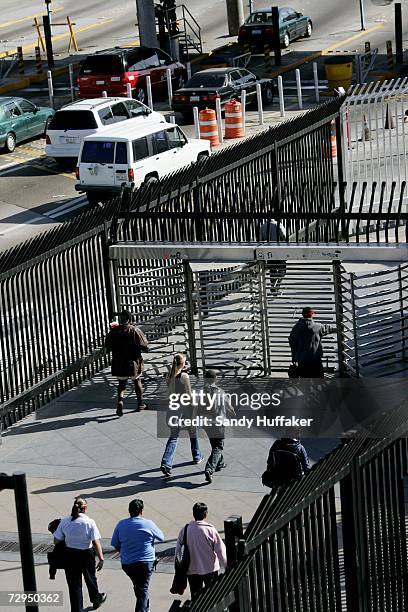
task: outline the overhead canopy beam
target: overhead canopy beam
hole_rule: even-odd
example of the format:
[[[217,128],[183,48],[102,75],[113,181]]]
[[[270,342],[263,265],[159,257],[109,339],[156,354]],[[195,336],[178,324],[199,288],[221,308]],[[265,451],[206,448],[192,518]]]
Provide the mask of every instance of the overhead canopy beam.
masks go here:
[[[288,244],[264,243],[231,244],[225,243],[174,243],[164,244],[128,242],[111,245],[109,249],[109,258],[113,260],[122,259],[170,259],[174,258],[196,262],[244,262],[286,260],[311,260],[355,262],[385,262],[406,263],[408,259],[408,245],[404,243],[363,243],[337,243],[317,244],[293,243]]]

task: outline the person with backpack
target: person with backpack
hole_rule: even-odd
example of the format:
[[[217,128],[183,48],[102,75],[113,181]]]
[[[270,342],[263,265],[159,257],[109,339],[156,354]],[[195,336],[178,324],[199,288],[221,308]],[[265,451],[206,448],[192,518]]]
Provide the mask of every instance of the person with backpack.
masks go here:
[[[119,324],[112,325],[111,329],[106,338],[105,345],[108,351],[112,351],[111,373],[118,379],[118,396],[116,413],[120,418],[123,414],[124,400],[124,396],[128,379],[133,380],[138,404],[137,412],[143,410],[147,407],[143,400],[143,389],[141,377],[144,366],[142,352],[148,352],[148,342],[145,335],[141,329],[131,323],[132,316],[129,311],[123,310],[119,315]]]
[[[225,418],[232,417],[236,415],[235,411],[225,393],[216,383],[217,379],[217,374],[214,370],[208,369],[204,375],[204,393],[216,398],[211,411],[205,411],[205,416],[212,418],[214,420],[218,416]],[[213,474],[228,466],[224,461],[223,453],[225,437],[225,427],[213,425],[210,427],[204,427],[209,439],[211,446],[211,453],[207,461],[205,468],[205,479],[207,483],[211,483],[213,479]]]
[[[208,511],[207,504],[198,502],[193,505],[193,520],[180,530],[177,541],[175,554],[176,558],[180,557],[184,547],[188,548],[188,553],[183,555],[186,561],[184,569],[186,573],[190,589],[192,602],[194,601],[202,588],[210,586],[217,578],[220,568],[226,568],[227,564],[226,548],[224,543],[216,528],[207,521]],[[171,592],[179,592],[173,586]]]
[[[87,503],[84,498],[76,497],[70,515],[61,519],[54,533],[54,544],[57,546],[64,541],[65,547],[63,553],[65,557],[64,567],[69,591],[70,605],[71,612],[83,612],[82,576],[84,578],[88,591],[90,600],[95,611],[107,600],[107,594],[99,592],[96,571],[103,569],[104,557],[100,539],[100,533],[94,520],[87,516]],[[96,555],[99,559],[96,565]]]
[[[262,483],[266,486],[272,489],[277,489],[289,485],[291,482],[299,480],[311,469],[308,456],[304,447],[297,438],[284,437],[275,441],[271,447],[267,462],[267,468],[262,477]]]
[[[292,362],[296,366],[297,376],[301,378],[324,378],[322,358],[323,354],[322,341],[323,337],[336,331],[336,327],[328,325],[323,325],[315,321],[313,317],[315,313],[311,307],[304,307],[302,311],[302,317],[293,327],[290,333],[289,340],[292,356]]]

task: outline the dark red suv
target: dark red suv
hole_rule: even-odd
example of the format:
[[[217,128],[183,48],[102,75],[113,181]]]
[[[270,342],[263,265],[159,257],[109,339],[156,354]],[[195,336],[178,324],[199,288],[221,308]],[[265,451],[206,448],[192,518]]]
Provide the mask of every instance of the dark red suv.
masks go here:
[[[172,75],[173,90],[178,89],[183,86],[186,78],[186,71],[184,65],[174,60],[160,49],[145,47],[123,48],[117,47],[101,51],[87,57],[81,65],[78,78],[79,98],[91,98],[100,97],[103,91],[106,91],[108,96],[127,96],[127,84],[130,83],[133,91],[133,97],[143,103],[147,103],[146,80],[146,75],[151,77],[153,100],[164,97],[167,93],[167,83],[166,70],[170,68]]]

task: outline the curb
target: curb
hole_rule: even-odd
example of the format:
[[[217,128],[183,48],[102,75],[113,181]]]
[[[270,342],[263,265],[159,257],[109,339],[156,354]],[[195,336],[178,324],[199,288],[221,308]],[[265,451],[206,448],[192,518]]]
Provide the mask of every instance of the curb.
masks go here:
[[[47,76],[46,72],[39,74],[30,74],[24,77],[5,84],[0,86],[0,94],[2,94],[23,89],[30,86],[32,83],[36,83],[41,82],[47,80]],[[69,68],[68,69],[69,64],[51,70],[53,77],[59,76],[64,74],[68,72]],[[73,63],[74,69],[78,69],[81,63],[77,62]]]

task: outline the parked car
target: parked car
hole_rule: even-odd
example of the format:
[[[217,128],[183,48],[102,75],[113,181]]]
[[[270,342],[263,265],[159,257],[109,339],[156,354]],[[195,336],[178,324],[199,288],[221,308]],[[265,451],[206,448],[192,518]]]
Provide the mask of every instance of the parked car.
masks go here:
[[[66,105],[56,112],[47,129],[45,153],[61,164],[72,163],[77,161],[81,143],[86,136],[97,133],[106,126],[120,122],[137,120],[143,124],[165,122],[165,117],[161,114],[153,111],[140,102],[127,98],[114,97],[110,98],[99,98],[88,100],[82,100]]]
[[[17,97],[5,97],[0,99],[0,148],[4,148],[9,153],[13,152],[17,144],[23,141],[40,136],[44,136],[48,126],[54,114],[54,110],[49,107],[39,106],[23,98]]]
[[[240,45],[248,44],[257,48],[263,48],[264,44],[269,43],[272,47],[274,43],[274,33],[272,25],[272,13],[271,8],[264,8],[253,12],[248,18],[245,23],[239,30],[238,41]],[[279,10],[279,33],[280,43],[282,47],[287,48],[292,41],[303,36],[308,37],[312,35],[313,24],[311,18],[289,7],[281,7]]]
[[[122,185],[134,184],[139,187],[142,183],[154,181],[169,173],[209,155],[212,151],[208,140],[188,139],[179,126],[170,123],[144,124],[133,122],[132,127],[124,123],[105,128],[102,134],[86,136],[82,144],[76,169],[77,182],[75,188],[78,192],[86,192],[90,205],[108,199],[120,192]]]
[[[206,108],[215,108],[217,97],[221,103],[221,108],[233,98],[240,98],[242,90],[246,89],[247,97],[247,104],[256,103],[256,84],[260,83],[264,101],[270,105],[273,101],[275,86],[271,79],[259,79],[251,72],[243,68],[227,68],[215,68],[203,70],[195,73],[183,88],[176,91],[173,97],[173,109],[185,115],[189,115],[195,106],[201,109]]]
[[[167,91],[167,69],[171,69],[173,90],[183,86],[186,78],[186,71],[184,65],[173,59],[166,53],[160,49],[142,46],[131,48],[121,48],[117,47],[97,52],[87,57],[81,66],[78,78],[79,98],[89,98],[100,97],[104,90],[110,96],[122,96],[127,95],[127,83],[131,85],[133,97],[144,104],[147,100],[146,75],[151,77],[153,99],[164,97]]]

